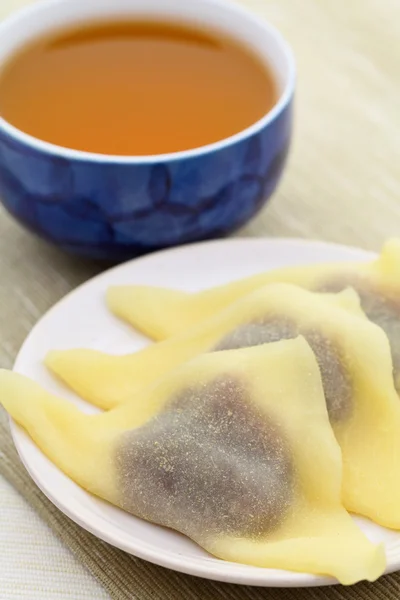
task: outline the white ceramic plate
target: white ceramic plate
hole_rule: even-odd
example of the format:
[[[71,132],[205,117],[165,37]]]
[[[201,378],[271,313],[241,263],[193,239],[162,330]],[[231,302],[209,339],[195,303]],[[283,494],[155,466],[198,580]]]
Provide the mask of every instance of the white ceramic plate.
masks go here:
[[[38,381],[51,391],[68,398],[89,413],[95,409],[72,394],[48,373],[41,362],[48,350],[58,348],[89,347],[113,353],[126,353],[143,347],[147,340],[109,314],[104,303],[105,290],[112,284],[149,284],[174,287],[190,291],[208,287],[280,266],[335,261],[368,260],[375,256],[362,250],[318,242],[278,239],[234,239],[193,245],[156,253],[122,265],[102,274],[73,291],[53,308],[35,327],[25,342],[16,361],[15,370]],[[100,538],[129,553],[157,564],[186,573],[227,582],[263,586],[311,586],[337,583],[333,579],[306,574],[252,567],[224,561],[213,558],[184,536],[134,517],[87,493],[67,477],[44,456],[22,429],[12,422],[12,431],[15,443],[22,460],[33,479],[50,500],[62,511],[78,524]],[[363,519],[356,519],[371,539],[384,541],[388,559],[387,573],[400,568],[400,534],[385,529]]]

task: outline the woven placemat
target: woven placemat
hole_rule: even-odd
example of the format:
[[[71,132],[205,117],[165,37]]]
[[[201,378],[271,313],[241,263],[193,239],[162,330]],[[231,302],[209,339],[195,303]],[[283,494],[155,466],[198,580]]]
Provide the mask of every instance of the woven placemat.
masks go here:
[[[399,42],[400,2],[396,0],[339,0],[330,2],[317,0],[241,0],[264,15],[281,29],[293,46],[299,69],[296,128],[293,150],[283,183],[270,206],[241,233],[248,236],[279,235],[318,238],[356,245],[377,250],[386,236],[400,235],[400,194],[399,175],[400,153],[400,111],[398,105],[400,94],[400,46]],[[351,588],[336,587],[305,590],[274,590],[220,584],[178,574],[131,557],[98,540],[78,527],[56,509],[35,486],[20,463],[12,444],[5,415],[0,411],[0,472],[37,511],[42,518],[103,585],[112,598],[120,600],[186,600],[209,599],[235,600],[400,599],[400,575],[387,576],[374,584],[360,584]],[[100,270],[100,266],[68,257],[34,238],[14,224],[0,209],[0,366],[10,367],[23,340],[39,317],[55,302],[71,289]],[[32,0],[0,0],[0,18],[8,11]]]

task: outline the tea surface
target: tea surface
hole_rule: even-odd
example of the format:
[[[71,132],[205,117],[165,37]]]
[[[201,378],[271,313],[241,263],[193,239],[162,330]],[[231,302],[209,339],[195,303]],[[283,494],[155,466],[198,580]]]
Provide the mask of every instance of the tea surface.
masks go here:
[[[0,116],[24,132],[48,142],[81,151],[118,155],[146,155],[176,152],[203,146],[223,139],[241,131],[261,118],[277,102],[274,77],[252,52],[237,42],[215,33],[176,24],[146,21],[127,21],[103,24],[95,23],[78,29],[62,31],[38,40],[24,48],[7,63],[0,74]]]

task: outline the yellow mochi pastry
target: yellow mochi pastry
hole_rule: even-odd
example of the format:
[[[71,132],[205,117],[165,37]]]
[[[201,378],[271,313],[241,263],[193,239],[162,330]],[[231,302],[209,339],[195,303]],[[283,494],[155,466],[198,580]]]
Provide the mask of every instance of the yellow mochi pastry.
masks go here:
[[[205,354],[182,366],[120,407],[100,415],[84,415],[69,402],[52,396],[35,383],[17,374],[0,370],[1,402],[13,418],[23,426],[49,459],[85,489],[144,519],[181,531],[218,558],[259,566],[331,575],[344,584],[351,584],[363,579],[374,580],[383,573],[385,566],[384,548],[370,542],[358,528],[341,504],[341,453],[329,423],[318,366],[313,353],[304,339],[300,337],[253,348]]]
[[[357,294],[350,289],[338,294],[318,294],[287,284],[271,284],[254,292],[186,333],[151,346],[131,355],[113,356],[90,350],[73,350],[50,353],[46,361],[53,371],[81,395],[93,403],[103,407],[112,407],[139,396],[149,384],[200,353],[235,349],[304,336],[313,350],[320,368],[328,413],[343,455],[343,502],[347,509],[365,516],[385,526],[400,529],[400,404],[393,382],[391,355],[387,339],[383,331],[367,319],[361,310]]]
[[[358,296],[353,290],[347,290],[339,294],[317,294],[289,284],[271,284],[259,289],[234,303],[200,324],[190,327],[186,332],[127,355],[113,355],[89,349],[52,350],[45,356],[45,362],[49,369],[82,397],[101,408],[110,409],[128,400],[143,388],[181,364],[199,354],[206,352],[252,346],[295,337],[300,333],[306,336],[306,330],[311,328],[327,330],[327,335],[337,339],[350,323],[356,337],[359,327],[358,316],[366,322],[364,329],[374,332],[361,309]],[[325,358],[325,364],[332,358],[337,364],[338,356],[332,356],[329,344],[324,343],[320,351],[328,354]]]
[[[225,285],[193,294],[161,288],[142,286],[126,286],[110,288],[107,295],[108,306],[116,315],[124,319],[153,339],[160,340],[165,339],[209,317],[238,299],[269,283],[277,282],[292,283],[311,290],[327,292],[338,292],[349,286],[354,287],[360,296],[363,309],[369,318],[384,329],[391,343],[396,379],[396,387],[400,388],[400,240],[394,239],[386,243],[379,258],[369,263],[351,263],[323,264],[277,269]]]

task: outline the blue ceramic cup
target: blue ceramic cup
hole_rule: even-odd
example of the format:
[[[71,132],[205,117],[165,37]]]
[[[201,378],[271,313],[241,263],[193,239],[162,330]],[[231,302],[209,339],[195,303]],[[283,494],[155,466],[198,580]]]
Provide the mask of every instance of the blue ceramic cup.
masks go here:
[[[229,35],[248,46],[272,69],[279,92],[278,102],[262,119],[238,134],[221,141],[197,149],[164,155],[129,157],[85,153],[50,144],[25,134],[0,117],[0,197],[5,206],[21,223],[47,240],[68,251],[88,257],[122,260],[146,251],[226,235],[246,223],[263,205],[273,192],[280,178],[290,144],[295,71],[292,53],[276,29],[229,0],[47,0],[37,2],[7,19],[0,26],[0,68],[20,48],[33,39],[63,28],[87,22],[137,16],[171,20],[208,27]]]

